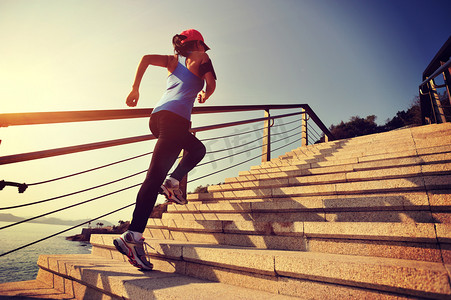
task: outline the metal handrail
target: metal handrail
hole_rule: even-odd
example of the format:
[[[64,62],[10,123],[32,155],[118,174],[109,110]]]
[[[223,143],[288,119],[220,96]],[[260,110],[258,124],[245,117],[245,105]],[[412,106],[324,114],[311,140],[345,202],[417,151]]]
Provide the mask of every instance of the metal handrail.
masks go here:
[[[192,133],[264,121],[263,148],[262,161],[270,157],[271,150],[270,145],[270,136],[271,120],[299,115],[303,115],[300,127],[306,128],[307,114],[317,125],[329,139],[333,139],[332,135],[322,122],[307,104],[299,105],[268,105],[246,106],[210,107],[194,108],[193,114],[212,113],[241,112],[245,111],[264,110],[266,117],[241,120],[233,122],[204,126],[191,129]],[[125,110],[81,111],[55,112],[0,114],[0,127],[41,124],[47,124],[92,121],[126,119],[133,118],[149,117],[153,109],[129,109]],[[154,139],[153,134],[144,135],[81,145],[19,154],[0,157],[0,165],[78,152],[132,143]],[[0,228],[3,229],[71,208],[103,198],[141,185],[140,183],[61,208]],[[87,223],[86,222],[7,252],[0,254],[0,257],[37,243]],[[19,187],[19,192],[24,192],[28,185],[1,180],[0,185],[0,191],[7,185]],[[186,177],[181,181],[181,187],[186,194],[186,184],[220,172],[220,170],[188,181]],[[299,109],[298,111],[272,116],[268,113],[272,109]],[[233,168],[258,158],[257,156],[227,167],[221,171]],[[134,205],[133,203],[91,220],[95,220]],[[278,147],[275,151],[301,140],[308,140],[302,132],[302,137],[295,141]],[[114,181],[115,182],[143,172],[139,172]],[[283,138],[273,142],[276,143],[287,138]],[[54,197],[40,202],[47,202]],[[247,152],[246,148],[242,153]]]
[[[76,122],[95,121],[136,118],[149,117],[154,108],[148,108],[146,109],[129,109],[107,110],[73,111],[45,112],[17,113],[6,113],[0,114],[0,127],[16,126],[21,125],[31,125]],[[304,108],[307,110],[312,111],[307,104],[301,104],[299,105],[261,105],[225,106],[194,107],[192,113],[195,114],[218,113],[249,111],[273,109],[289,109]]]
[[[447,69],[451,66],[451,59],[448,60],[448,61],[439,68],[431,75],[426,79],[419,85],[420,90],[421,92],[421,88],[431,80],[435,79],[437,76],[441,74]],[[438,87],[446,87],[446,85],[442,85],[444,86],[435,86]]]
[[[108,110],[76,111],[48,112],[16,113],[6,113],[0,114],[0,127],[16,126],[21,125],[30,125],[45,124],[88,121],[96,121],[148,117],[152,112],[154,108],[146,109],[130,109]],[[327,128],[312,110],[308,104],[295,104],[293,105],[253,105],[231,106],[218,106],[194,107],[192,113],[194,114],[217,113],[235,112],[280,109],[291,109],[304,108],[321,130],[331,137],[332,135]]]
[[[451,68],[451,35],[440,49],[424,71],[423,73],[422,82],[419,86],[419,92],[421,112],[421,116],[423,125],[434,123],[443,123],[449,121],[450,119],[449,113],[444,110],[441,102],[445,99],[440,99],[437,89],[440,88],[446,88],[447,92],[447,101],[451,104],[451,97],[450,93],[451,87],[451,76],[450,72]],[[435,78],[441,74],[443,75],[444,83],[443,85],[437,85],[435,82]]]
[[[0,127],[16,126],[23,125],[49,124],[75,122],[124,119],[135,118],[148,117],[153,109],[127,109],[123,110],[74,111],[60,112],[15,113],[0,114]],[[0,165],[13,163],[61,155],[115,146],[155,139],[152,134],[119,139],[54,149],[11,155],[0,157]],[[301,104],[297,105],[265,105],[243,106],[222,106],[200,107],[193,108],[193,114],[213,113],[236,112],[275,109],[291,109],[302,108],[325,134],[330,140],[334,139],[331,133],[313,111],[307,104]],[[216,124],[192,129],[192,132],[197,132],[251,123],[301,114],[303,112],[297,112],[288,114],[233,122],[220,124]]]

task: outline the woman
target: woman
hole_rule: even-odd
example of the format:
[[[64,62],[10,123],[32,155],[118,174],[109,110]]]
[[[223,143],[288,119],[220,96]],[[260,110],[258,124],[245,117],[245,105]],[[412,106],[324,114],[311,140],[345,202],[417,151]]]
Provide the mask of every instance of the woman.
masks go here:
[[[157,139],[150,166],[145,179],[138,193],[131,223],[128,231],[113,241],[117,250],[128,257],[131,264],[143,270],[152,270],[153,266],[147,259],[143,246],[144,242],[142,235],[159,193],[164,194],[169,202],[174,202],[178,204],[186,204],[187,202],[179,188],[179,181],[202,160],[206,151],[205,146],[193,135],[189,131],[190,127],[191,111],[196,99],[203,104],[214,92],[216,85],[216,76],[211,61],[206,53],[210,48],[206,45],[202,36],[197,30],[189,29],[173,37],[175,55],[145,55],[140,62],[134,81],[133,88],[126,101],[127,105],[132,107],[136,106],[139,96],[139,87],[144,73],[149,65],[168,68],[167,89],[152,112],[150,120],[150,130]],[[170,169],[175,162],[182,149],[186,153],[172,174],[165,180]]]

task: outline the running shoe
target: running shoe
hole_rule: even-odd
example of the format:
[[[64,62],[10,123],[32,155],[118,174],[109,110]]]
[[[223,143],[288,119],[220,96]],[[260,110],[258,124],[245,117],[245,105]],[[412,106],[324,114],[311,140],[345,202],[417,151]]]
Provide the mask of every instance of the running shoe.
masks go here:
[[[183,196],[183,192],[180,190],[179,185],[174,185],[170,179],[166,179],[160,189],[160,194],[164,195],[166,198],[168,202],[172,202],[180,205],[184,205],[188,203],[188,202]]]
[[[139,240],[135,240],[133,235],[131,232],[127,231],[118,238],[114,239],[114,245],[119,252],[125,255],[129,258],[129,262],[134,266],[140,269],[145,271],[149,271],[153,269],[153,265],[147,260],[146,256],[146,252],[144,248],[145,243],[144,242],[144,237]]]

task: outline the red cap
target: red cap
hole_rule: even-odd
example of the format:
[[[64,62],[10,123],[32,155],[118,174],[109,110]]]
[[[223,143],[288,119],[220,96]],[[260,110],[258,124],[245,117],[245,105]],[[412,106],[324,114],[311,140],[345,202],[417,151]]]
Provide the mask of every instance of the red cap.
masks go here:
[[[201,41],[204,45],[206,47],[206,51],[207,50],[211,49],[205,44],[204,39],[200,32],[194,29],[189,29],[180,33],[180,35],[183,35],[187,37],[186,39],[182,40],[182,43],[190,41]]]

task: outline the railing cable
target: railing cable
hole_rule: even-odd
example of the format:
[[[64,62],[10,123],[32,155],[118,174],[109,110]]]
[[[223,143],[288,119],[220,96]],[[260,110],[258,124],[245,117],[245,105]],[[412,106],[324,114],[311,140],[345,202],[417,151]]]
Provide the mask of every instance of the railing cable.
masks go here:
[[[0,210],[5,210],[25,207],[29,206],[48,202],[60,199],[66,197],[71,196],[102,187],[139,175],[143,173],[147,172],[147,169],[142,171],[103,184],[92,187],[74,192],[58,196],[43,200],[41,200],[24,204],[11,206],[7,207],[0,207]],[[50,180],[44,181],[41,183],[45,183],[85,173],[96,170],[130,160],[152,154],[152,152],[147,153],[136,156],[94,168],[84,171],[61,177]],[[227,158],[228,158],[234,155],[238,155],[248,151],[250,149],[246,149],[246,150],[232,155],[205,163],[198,165],[200,166]],[[300,125],[294,128],[281,133],[273,134],[275,136],[287,133],[297,129]],[[247,145],[255,142],[261,140],[261,138],[252,141],[251,142],[239,145],[238,147],[243,147]],[[227,151],[232,148],[228,148],[217,151],[211,151],[207,154],[218,153],[216,152]],[[254,150],[262,146],[260,144],[259,146],[250,150],[253,150]]]
[[[143,154],[142,154],[121,160],[110,163],[93,168],[78,172],[63,176],[34,183],[27,184],[9,183],[11,182],[0,181],[0,191],[2,188],[2,183],[6,183],[3,185],[13,185],[19,187],[19,192],[24,192],[28,186],[33,186],[48,183],[64,179],[94,171],[111,166],[149,155],[154,152],[148,152]],[[260,127],[259,129],[248,131],[235,134],[212,138],[202,139],[202,141],[207,141],[211,140],[224,138],[237,136],[262,130]],[[284,125],[288,125],[295,122],[298,122],[298,120],[294,120],[287,123],[281,124],[274,126],[275,127],[283,126]]]
[[[318,134],[312,127],[311,131],[310,128],[307,128],[308,133],[309,131],[310,136],[312,136],[317,140],[321,139],[320,138],[320,136]],[[314,132],[315,134],[312,133]]]
[[[1,230],[33,220],[42,217],[70,208],[74,207],[96,200],[139,186],[140,184],[136,184],[107,194],[102,195],[70,206],[50,212],[12,224],[6,226],[0,227],[0,231]],[[93,221],[112,214],[116,212],[125,209],[135,204],[133,203],[124,207],[103,215],[72,227],[54,234],[33,242],[20,247],[10,251],[0,254],[0,257],[30,246],[58,235],[76,228],[83,225],[87,224]],[[189,181],[189,182],[193,182],[201,179],[224,171],[235,167],[243,164],[259,157],[261,155],[257,156],[228,167],[212,173],[197,178]],[[298,139],[293,141],[275,149],[275,151],[285,147],[294,143],[302,139]],[[285,139],[280,140],[273,142],[275,143]]]
[[[285,126],[299,121],[298,119],[285,123],[274,125],[276,119],[285,118],[297,115],[302,113],[289,114],[229,123],[223,124],[219,124],[193,129],[193,132],[197,132],[247,124],[262,121],[271,120],[271,128]],[[108,193],[62,208],[58,209],[2,227],[0,227],[0,230],[8,228],[78,206],[127,190],[140,186],[141,183],[130,186]],[[2,208],[0,210],[27,206],[47,202],[54,200],[88,191],[121,181],[146,172],[148,170],[144,170],[125,177],[82,190],[55,197],[26,204]],[[152,154],[152,152],[142,154],[124,159],[97,167],[64,176],[29,184],[28,186],[32,186],[52,182],[87,173]],[[268,136],[265,135],[249,142],[244,143],[235,147],[229,147],[225,149],[206,152],[208,154],[217,153],[223,151],[228,151],[241,147],[245,147],[246,149],[199,165],[200,166],[214,163],[214,162],[247,153],[262,147],[260,142],[258,146],[248,149],[246,146],[250,145]],[[40,242],[104,217],[134,205],[136,203],[131,204],[80,224],[10,251],[0,254],[0,257]],[[97,143],[95,146],[99,149],[103,147],[116,145],[140,141],[149,139],[150,135],[140,137],[128,138],[123,141],[119,140]],[[259,155],[245,160],[217,171],[202,176],[188,181],[190,183],[225,171],[244,164],[258,158],[262,158],[260,153]],[[289,136],[289,133],[298,129],[301,125],[294,128],[271,134],[272,137],[283,135],[281,139],[272,142],[271,144],[275,144],[283,141],[287,141],[292,137],[300,133],[297,132]],[[263,130],[262,128],[252,130],[243,132],[238,132],[234,134],[221,137],[202,139],[202,141],[208,141],[222,138],[233,137]],[[46,157],[72,153],[73,149],[68,149],[53,149],[58,151],[53,151],[51,156],[47,152],[40,157]],[[312,114],[312,118],[323,131],[330,133],[310,108],[306,105],[306,109]],[[276,151],[283,148],[300,141],[302,137],[291,142],[288,142],[272,150]],[[81,148],[89,150],[88,148],[97,149],[87,145],[79,145]],[[277,109],[277,106],[271,106],[271,108]],[[14,161],[10,159],[7,163],[11,163]],[[287,105],[282,108],[289,108]],[[243,106],[238,109],[245,109]],[[71,148],[76,148],[79,146],[75,146]],[[14,158],[18,161],[18,158]],[[317,132],[313,129],[316,134]]]
[[[211,173],[188,181],[188,183],[189,183],[208,177],[222,172],[233,168],[243,164],[251,161],[258,158],[261,158],[261,155],[257,155],[259,156],[256,156],[246,160],[233,165]],[[275,149],[273,150],[276,151],[292,144],[296,142],[298,142],[303,138],[300,138],[292,142],[286,144],[282,146]]]
[[[314,133],[315,131],[316,137],[320,137],[320,134],[316,131],[314,127],[310,127],[307,129],[311,129]]]
[[[102,187],[133,177],[141,174],[147,172],[147,170],[145,170],[118,179],[99,185],[89,188],[70,193],[42,200],[37,201],[24,204],[6,207],[1,207],[0,210],[5,210],[24,207],[48,202],[66,197],[71,196],[96,189]]]
[[[30,218],[11,224],[1,227],[0,226],[0,230],[1,230],[15,226],[23,223],[43,217],[71,208],[94,201],[107,196],[110,196],[117,193],[136,187],[141,185],[141,183],[140,183],[112,192],[87,200],[59,209],[43,214]]]
[[[202,163],[201,163],[196,166],[201,166],[205,165],[222,160],[235,156],[248,152],[254,150],[259,149],[263,146],[261,145],[259,145],[255,147],[250,149],[246,149],[243,151],[219,158],[220,159],[217,159]],[[299,133],[295,133],[282,139],[275,141],[272,143],[277,143],[281,141],[296,135]],[[260,156],[261,158],[261,155]]]
[[[265,138],[269,135],[267,134],[266,134],[262,137],[259,137],[249,142],[244,143],[237,146],[237,147],[241,147],[249,145],[258,141],[261,141],[263,137],[264,139]],[[271,134],[271,136],[276,136],[290,132],[300,128],[303,125],[299,125],[294,128],[283,132]],[[210,154],[222,152],[231,150],[229,149],[231,148],[224,148],[226,149],[221,149],[207,152],[206,154]]]
[[[201,139],[201,141],[207,141],[219,139],[231,137],[233,137],[246,134],[255,132],[263,130],[263,128],[259,128],[257,129],[256,129],[244,132],[241,132],[229,135],[218,137],[209,138]],[[270,126],[273,128],[291,124],[299,121],[297,118],[296,120],[281,124],[276,125],[274,126]]]
[[[131,203],[131,204],[108,213],[97,217],[88,221],[84,222],[43,238],[14,249],[1,254],[0,253],[0,257],[4,256],[17,251],[33,245],[66,232],[99,219],[110,215],[124,209],[135,205],[135,203]],[[38,216],[12,224],[5,226],[1,227],[0,230],[4,229],[26,222],[48,215],[57,212],[70,208],[109,196],[113,194],[121,192],[125,190],[139,186],[141,184],[137,184],[132,186],[109,193],[74,205]],[[220,170],[192,180],[187,182],[193,182],[201,179],[227,170],[243,164],[250,161],[260,157],[260,155]],[[277,148],[273,150],[275,151],[281,149],[285,147],[301,140],[301,138]],[[280,140],[273,142],[275,143],[285,139]]]
[[[154,152],[148,152],[143,154],[142,154],[132,157],[104,165],[90,169],[83,171],[60,177],[39,182],[28,184],[28,186],[38,185],[64,179],[78,175],[84,174],[93,171],[97,170],[114,165],[128,161],[145,156],[152,154]]]

